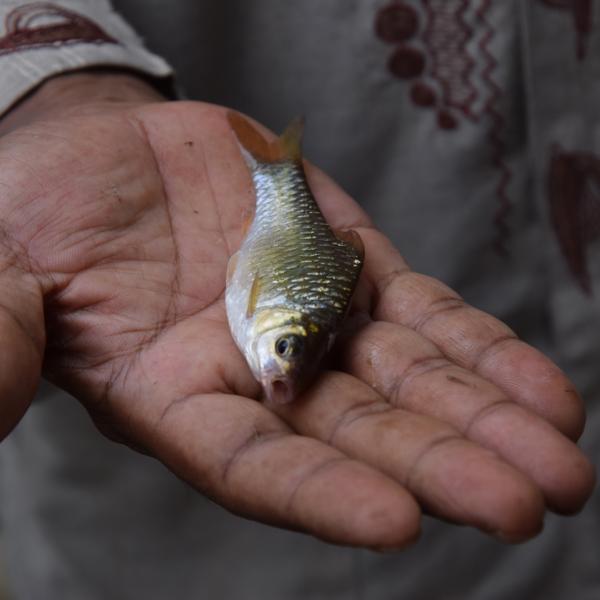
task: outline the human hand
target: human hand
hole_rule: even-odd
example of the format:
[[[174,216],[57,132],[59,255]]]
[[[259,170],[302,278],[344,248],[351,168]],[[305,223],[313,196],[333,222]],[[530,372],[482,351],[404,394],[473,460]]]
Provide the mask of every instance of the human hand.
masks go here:
[[[417,537],[422,508],[442,519],[472,525],[510,541],[524,540],[540,531],[545,508],[565,513],[577,511],[589,496],[594,482],[593,468],[573,443],[583,427],[582,405],[572,385],[556,367],[493,318],[467,306],[442,283],[413,272],[357,206],[330,179],[312,167],[308,179],[328,221],[335,229],[356,228],[366,245],[366,263],[356,295],[355,330],[342,336],[336,350],[336,369],[324,372],[300,401],[272,412],[256,401],[261,391],[229,334],[223,299],[227,261],[240,244],[242,224],[254,201],[248,173],[222,108],[196,103],[156,103],[157,94],[128,76],[77,75],[51,82],[3,123],[11,133],[0,139],[1,273],[0,294],[0,334],[4,350],[0,364],[0,425],[5,435],[26,409],[43,365],[45,375],[81,400],[104,433],[156,457],[178,475],[234,513],[306,532],[331,542],[377,548],[400,548]]]

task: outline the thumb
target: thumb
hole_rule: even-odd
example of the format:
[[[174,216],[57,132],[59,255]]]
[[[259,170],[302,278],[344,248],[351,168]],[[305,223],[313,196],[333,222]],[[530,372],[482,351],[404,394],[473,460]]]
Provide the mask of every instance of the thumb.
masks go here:
[[[0,440],[4,438],[16,425],[27,409],[34,395],[40,377],[45,341],[42,290],[34,277],[17,266],[13,260],[0,257]]]

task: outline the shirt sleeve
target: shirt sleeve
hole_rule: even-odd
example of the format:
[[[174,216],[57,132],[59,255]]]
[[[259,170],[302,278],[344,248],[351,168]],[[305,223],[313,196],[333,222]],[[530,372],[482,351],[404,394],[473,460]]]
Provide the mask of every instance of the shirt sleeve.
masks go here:
[[[170,66],[161,58],[148,51],[137,34],[114,10],[108,0],[59,0],[51,2],[27,2],[15,0],[0,0],[0,117],[17,101],[49,77],[60,73],[94,67],[116,67],[134,70],[153,78],[169,78],[173,75]]]

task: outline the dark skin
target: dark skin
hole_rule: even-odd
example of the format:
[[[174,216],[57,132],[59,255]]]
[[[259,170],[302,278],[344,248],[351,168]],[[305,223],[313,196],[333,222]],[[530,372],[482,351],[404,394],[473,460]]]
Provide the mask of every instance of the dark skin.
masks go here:
[[[343,191],[315,167],[307,167],[309,182],[328,221],[334,228],[358,230],[365,244],[366,260],[356,297],[356,318],[338,345],[336,367],[325,371],[299,402],[271,411],[258,401],[260,389],[229,334],[223,299],[227,261],[240,245],[243,219],[254,203],[249,176],[223,108],[192,102],[167,102],[151,87],[130,74],[94,73],[56,77],[12,111],[0,125],[0,163],[1,243],[0,334],[4,349],[0,363],[0,427],[5,437],[29,406],[41,373],[80,399],[105,434],[156,457],[187,482],[237,514],[305,532],[335,543],[383,549],[399,549],[417,538],[423,509],[441,519],[474,526],[507,541],[522,541],[540,532],[546,509],[569,514],[581,509],[594,487],[594,469],[575,445],[585,423],[582,403],[572,384],[559,369],[494,318],[467,305],[443,283],[411,271],[396,250]]]

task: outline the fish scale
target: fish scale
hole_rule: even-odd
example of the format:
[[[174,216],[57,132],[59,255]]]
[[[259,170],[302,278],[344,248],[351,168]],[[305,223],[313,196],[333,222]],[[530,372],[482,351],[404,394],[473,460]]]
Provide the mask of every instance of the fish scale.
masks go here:
[[[249,253],[248,268],[260,275],[261,295],[257,302],[256,310],[275,305],[284,296],[288,307],[303,312],[312,312],[318,321],[331,321],[334,328],[344,318],[361,264],[355,249],[335,237],[320,211],[307,185],[301,168],[289,161],[272,164],[256,164],[251,173],[256,192],[256,212],[253,224],[242,246],[242,251]]]

